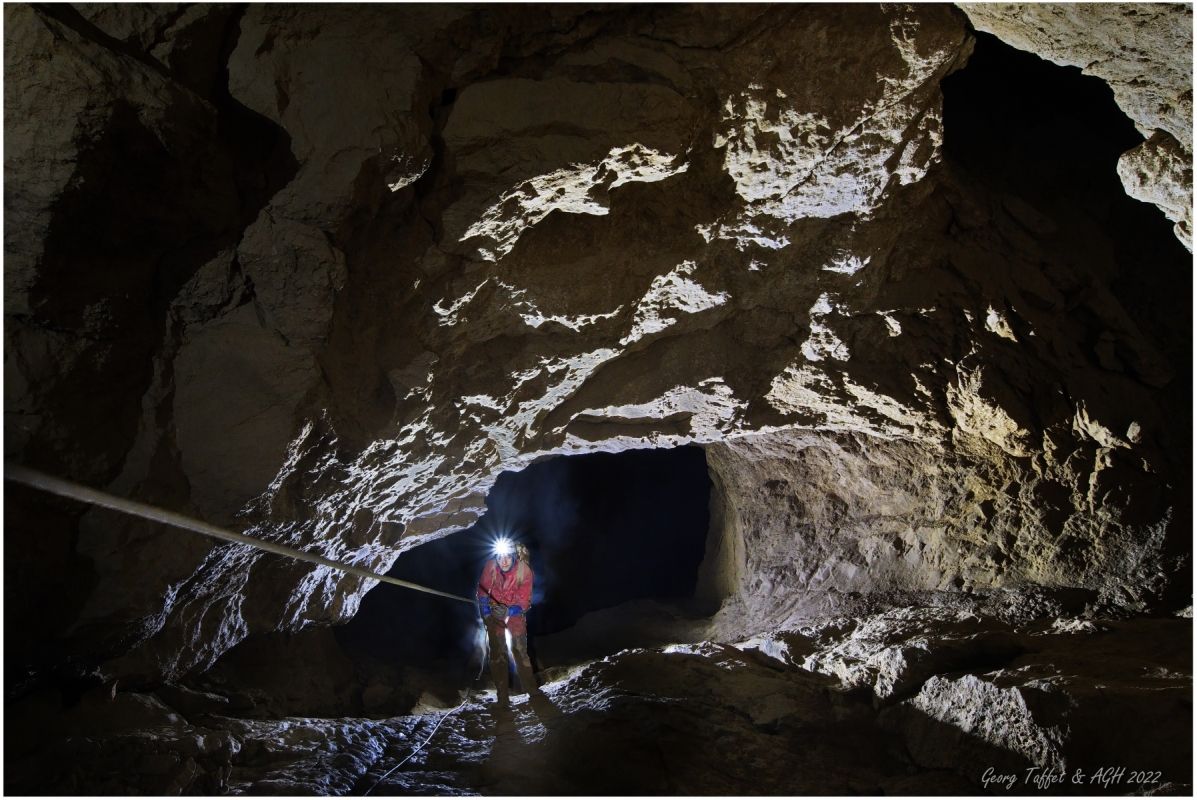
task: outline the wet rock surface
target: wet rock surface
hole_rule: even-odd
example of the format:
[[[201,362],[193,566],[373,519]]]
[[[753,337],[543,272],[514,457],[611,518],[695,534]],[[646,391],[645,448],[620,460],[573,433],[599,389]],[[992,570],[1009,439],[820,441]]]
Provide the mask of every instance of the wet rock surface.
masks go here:
[[[1188,742],[1175,736],[1176,721],[1192,714],[1190,619],[1097,620],[1053,619],[1030,627],[933,608],[910,608],[856,619],[828,620],[734,645],[706,641],[627,650],[596,660],[544,670],[543,697],[518,697],[513,711],[497,712],[492,689],[426,694],[406,715],[376,719],[357,716],[245,719],[212,702],[184,701],[181,689],[161,688],[152,693],[96,690],[62,713],[45,715],[47,697],[8,710],[8,724],[53,720],[50,743],[36,746],[8,737],[6,790],[22,793],[401,794],[949,794],[1002,793],[1011,787],[985,781],[986,772],[1018,776],[1013,794],[1188,793],[1192,763]],[[1147,776],[1143,783],[1090,781],[1111,763]],[[1050,780],[1061,771],[1070,778],[1064,785]]]

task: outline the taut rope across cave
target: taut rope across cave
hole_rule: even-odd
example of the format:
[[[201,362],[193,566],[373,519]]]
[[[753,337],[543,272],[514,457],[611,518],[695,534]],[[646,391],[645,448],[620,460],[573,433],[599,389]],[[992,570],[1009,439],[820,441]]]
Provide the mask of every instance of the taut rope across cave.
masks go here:
[[[142,503],[125,499],[18,465],[5,464],[5,478],[55,495],[106,508],[232,543],[242,544],[268,552],[342,571],[349,574],[467,603],[474,604],[473,599],[444,592],[328,559],[324,557],[223,529],[189,517]]]

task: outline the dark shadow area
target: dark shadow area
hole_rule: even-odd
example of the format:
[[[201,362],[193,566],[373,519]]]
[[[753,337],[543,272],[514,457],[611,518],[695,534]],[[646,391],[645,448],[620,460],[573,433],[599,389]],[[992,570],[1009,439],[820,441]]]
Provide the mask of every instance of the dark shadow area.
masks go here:
[[[1062,270],[1043,262],[1041,277],[1061,299],[1049,303],[1025,287],[1020,301],[1035,306],[1060,327],[1074,326],[1078,351],[1092,360],[1093,392],[1117,392],[1120,385],[1151,388],[1168,422],[1168,434],[1144,442],[1154,463],[1166,465],[1167,476],[1157,481],[1156,492],[1174,494],[1174,500],[1146,500],[1152,492],[1119,486],[1136,497],[1128,516],[1142,512],[1146,521],[1164,503],[1172,507],[1164,558],[1171,563],[1191,564],[1192,486],[1192,255],[1175,236],[1172,224],[1159,208],[1128,196],[1117,173],[1118,159],[1145,139],[1115,102],[1112,90],[1100,79],[1011,47],[989,34],[976,32],[976,48],[966,67],[943,80],[944,159],[962,183],[982,185],[993,192],[1003,210],[986,223],[1001,228],[1009,240],[1030,236],[1048,258],[1067,266]],[[1191,572],[1188,579],[1171,581],[1154,610],[1173,611],[1191,603]],[[1128,331],[1110,331],[1111,320]]]
[[[473,527],[410,551],[399,558],[389,575],[469,597],[497,536],[506,535],[529,546],[536,578],[529,626],[533,653],[536,637],[567,629],[585,614],[636,599],[683,600],[692,597],[707,535],[710,486],[703,449],[691,446],[667,450],[645,450],[551,458],[517,473],[503,473],[487,497],[488,513]],[[429,665],[446,660],[468,671],[478,629],[474,606],[385,585],[369,592],[351,623],[336,630],[343,647],[397,663]]]
[[[1115,170],[1120,156],[1145,140],[1115,101],[1111,88],[1099,78],[1082,74],[1079,68],[1060,66],[1009,46],[989,34],[976,32],[976,47],[966,67],[943,80],[944,156],[970,178],[1002,193],[1012,194],[1065,225],[1079,217],[1098,224],[1106,237],[1100,257],[1091,260],[1095,268],[1116,264],[1112,289],[1135,322],[1176,366],[1191,362],[1191,255],[1173,234],[1172,224],[1158,207],[1128,197]],[[1084,263],[1095,243],[1076,240],[1077,263]],[[1043,240],[1067,240],[1070,230],[1041,230]]]
[[[944,155],[997,188],[1023,196],[1056,199],[1081,206],[1098,219],[1108,218],[1118,205],[1118,196],[1163,216],[1156,208],[1126,198],[1115,169],[1119,156],[1144,140],[1128,117],[1116,106],[1111,88],[1099,78],[1083,75],[1079,68],[1059,66],[1030,53],[1012,48],[988,33],[976,32],[976,47],[965,68],[944,79]]]
[[[93,44],[162,74],[172,125],[160,129],[146,123],[142,109],[131,101],[99,106],[95,113],[109,114],[95,136],[82,138],[72,181],[55,200],[36,282],[30,289],[30,314],[10,314],[5,321],[5,347],[34,385],[29,394],[38,412],[17,418],[26,429],[20,444],[6,419],[6,457],[99,487],[117,476],[138,429],[143,399],[154,377],[156,356],[167,364],[182,330],[170,309],[183,286],[211,259],[234,246],[269,201],[298,171],[286,130],[235,100],[229,92],[228,57],[240,36],[239,11],[217,9],[206,22],[202,44],[188,51],[185,74],[175,74],[129,44],[109,36],[68,5],[38,5],[38,14],[70,29]],[[45,497],[5,484],[5,692],[20,692],[47,676],[70,687],[96,663],[122,649],[125,639],[95,641],[70,627],[97,582],[89,560],[77,547],[82,506]],[[139,498],[178,508],[186,501],[186,487],[161,465],[171,454],[160,449],[152,479],[138,488]],[[23,202],[22,188],[9,183],[5,190],[5,209]],[[206,104],[175,86],[175,80],[203,95]],[[135,632],[140,620],[125,620]]]

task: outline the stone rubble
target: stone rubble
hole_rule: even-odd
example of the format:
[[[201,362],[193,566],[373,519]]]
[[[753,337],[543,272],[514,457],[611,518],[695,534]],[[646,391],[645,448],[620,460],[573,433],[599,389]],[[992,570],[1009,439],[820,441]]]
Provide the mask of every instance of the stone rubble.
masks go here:
[[[405,551],[474,523],[498,474],[558,455],[699,443],[710,465],[712,521],[696,599],[711,617],[667,616],[628,649],[561,658],[545,706],[496,721],[476,694],[382,790],[446,793],[970,793],[982,788],[976,766],[1087,769],[1116,762],[1165,773],[1156,791],[1187,794],[1191,765],[1191,520],[1191,261],[1167,231],[1153,239],[1145,206],[1078,186],[1010,189],[1001,163],[953,161],[945,96],[978,45],[969,26],[1103,79],[1145,138],[1116,167],[1126,193],[1159,206],[1191,249],[1191,7],[1182,5],[526,6],[5,6],[5,459],[384,573]],[[10,652],[18,653],[5,719],[24,734],[6,740],[6,791],[36,793],[362,793],[441,718],[412,675],[379,671],[365,683],[312,631],[352,619],[371,583],[5,487]],[[287,637],[303,637],[327,675],[270,681],[270,655],[302,650]],[[590,619],[558,652],[581,652],[616,626]],[[1025,172],[1074,142],[1012,155]]]
[[[1191,626],[1184,620],[1103,621],[1103,631],[1092,632],[1054,620],[1019,630],[991,617],[914,608],[786,631],[733,647],[708,641],[626,649],[602,658],[545,670],[544,699],[518,698],[513,714],[495,714],[493,689],[443,697],[427,695],[406,715],[383,718],[237,718],[214,696],[194,697],[185,717],[157,699],[180,689],[145,692],[96,690],[59,715],[44,713],[49,698],[31,699],[8,713],[8,721],[56,726],[42,749],[25,752],[10,739],[6,790],[22,793],[277,794],[410,794],[708,794],[979,793],[986,767],[1023,776],[1030,767],[1090,775],[1113,761],[1162,775],[1148,785],[1083,786],[1080,794],[1187,793],[1192,764],[1189,745],[1169,734],[1169,720],[1191,708]],[[1146,646],[1155,652],[1154,667],[1145,671],[1139,654]],[[1023,783],[1018,794],[1040,794],[1035,785]]]

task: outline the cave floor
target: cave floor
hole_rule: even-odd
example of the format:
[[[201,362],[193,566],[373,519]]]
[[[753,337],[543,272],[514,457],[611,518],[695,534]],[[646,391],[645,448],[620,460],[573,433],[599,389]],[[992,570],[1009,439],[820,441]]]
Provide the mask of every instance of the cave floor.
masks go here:
[[[319,718],[245,719],[215,712],[200,693],[96,690],[65,711],[48,695],[32,695],[6,708],[6,792],[27,794],[490,794],[494,795],[653,794],[947,794],[1008,793],[994,776],[1015,775],[1010,794],[1188,794],[1191,787],[1191,619],[1177,618],[1107,621],[1057,620],[1015,630],[1003,622],[935,609],[904,609],[860,619],[827,621],[734,645],[706,642],[628,649],[603,658],[542,671],[544,698],[518,695],[512,712],[497,713],[493,690],[425,693],[411,714],[383,719]],[[1100,767],[1126,767],[1124,775],[1103,785]],[[1068,781],[1050,782],[1063,769]],[[1056,770],[1027,773],[1035,765]]]

